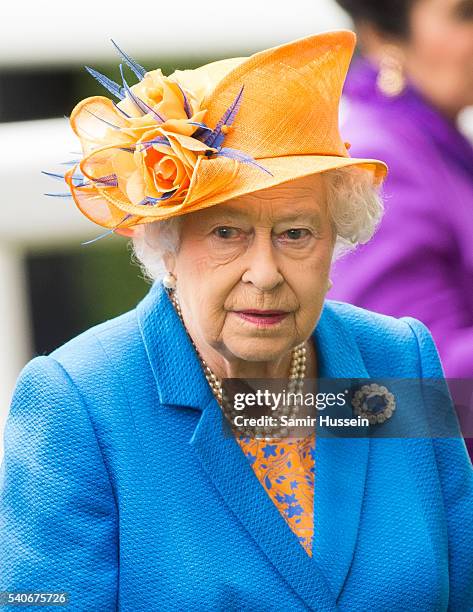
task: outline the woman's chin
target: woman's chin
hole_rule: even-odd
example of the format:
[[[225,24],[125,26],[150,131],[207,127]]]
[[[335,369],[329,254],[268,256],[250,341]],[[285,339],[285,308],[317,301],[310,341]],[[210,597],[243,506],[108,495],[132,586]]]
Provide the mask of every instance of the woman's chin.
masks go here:
[[[241,340],[233,340],[225,343],[228,349],[234,357],[247,362],[256,363],[263,363],[272,362],[279,359],[292,350],[293,344],[289,342],[287,337],[285,338],[275,338],[271,339],[267,338],[257,338]]]
[[[272,325],[262,325],[239,317],[236,313],[232,313],[231,321],[227,320],[225,335],[227,339],[225,345],[232,355],[242,360],[250,362],[273,362],[290,352],[297,342],[295,342],[296,331],[293,322],[293,317],[289,315],[281,321]]]

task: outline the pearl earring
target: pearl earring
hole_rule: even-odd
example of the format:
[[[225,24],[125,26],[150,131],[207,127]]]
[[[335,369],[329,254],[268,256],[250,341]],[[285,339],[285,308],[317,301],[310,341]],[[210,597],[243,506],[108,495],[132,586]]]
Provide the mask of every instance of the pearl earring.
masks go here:
[[[167,272],[162,281],[165,288],[169,291],[174,291],[176,288],[176,278],[172,272]]]

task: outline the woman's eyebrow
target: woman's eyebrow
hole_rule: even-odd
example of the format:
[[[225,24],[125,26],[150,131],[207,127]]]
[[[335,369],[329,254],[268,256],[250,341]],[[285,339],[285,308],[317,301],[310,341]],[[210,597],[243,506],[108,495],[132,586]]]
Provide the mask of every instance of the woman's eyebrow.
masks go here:
[[[280,223],[297,222],[308,222],[316,226],[321,226],[322,222],[321,215],[315,212],[307,213],[309,212],[302,212],[298,213],[294,212],[287,215],[281,217],[277,220],[276,224]]]
[[[228,209],[216,211],[209,215],[209,223],[234,221],[237,220],[248,220],[248,215],[244,212],[236,210]]]
[[[284,220],[292,220],[307,219],[319,221],[321,217],[320,213],[313,211],[297,211],[297,210],[281,217]]]
[[[322,223],[321,214],[317,212],[299,211],[291,211],[284,215],[279,216],[274,221],[275,224],[294,222],[308,222],[319,227]],[[220,210],[209,216],[208,223],[223,222],[221,223],[233,221],[242,220],[252,223],[252,221],[246,212],[229,208]]]

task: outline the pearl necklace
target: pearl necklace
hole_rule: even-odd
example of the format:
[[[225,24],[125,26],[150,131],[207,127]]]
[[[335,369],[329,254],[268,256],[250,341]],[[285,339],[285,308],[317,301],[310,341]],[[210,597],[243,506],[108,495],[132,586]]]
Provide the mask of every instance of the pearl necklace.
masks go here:
[[[301,343],[292,350],[288,390],[289,401],[280,408],[280,413],[290,418],[295,417],[299,411],[300,401],[297,394],[302,392],[306,368],[306,350],[305,343]],[[207,381],[220,407],[229,421],[234,424],[234,417],[240,414],[229,401],[220,379],[216,376],[200,354],[190,335],[188,335],[201,363]],[[267,439],[286,437],[288,433],[287,427],[255,426],[257,427],[238,427],[237,431],[242,434]],[[168,295],[178,315],[186,330],[180,306],[174,291],[169,291]],[[271,431],[273,436],[267,436]]]

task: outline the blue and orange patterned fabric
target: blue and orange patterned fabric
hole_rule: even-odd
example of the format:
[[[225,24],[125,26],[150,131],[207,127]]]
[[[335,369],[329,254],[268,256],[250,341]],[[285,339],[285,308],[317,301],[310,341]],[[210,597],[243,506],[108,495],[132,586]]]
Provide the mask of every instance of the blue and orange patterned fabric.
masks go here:
[[[236,436],[238,442],[258,479],[309,556],[312,557],[312,544],[314,528],[313,517],[314,481],[315,463],[315,434],[304,438],[296,439],[291,438],[266,440],[251,438],[241,434]]]

